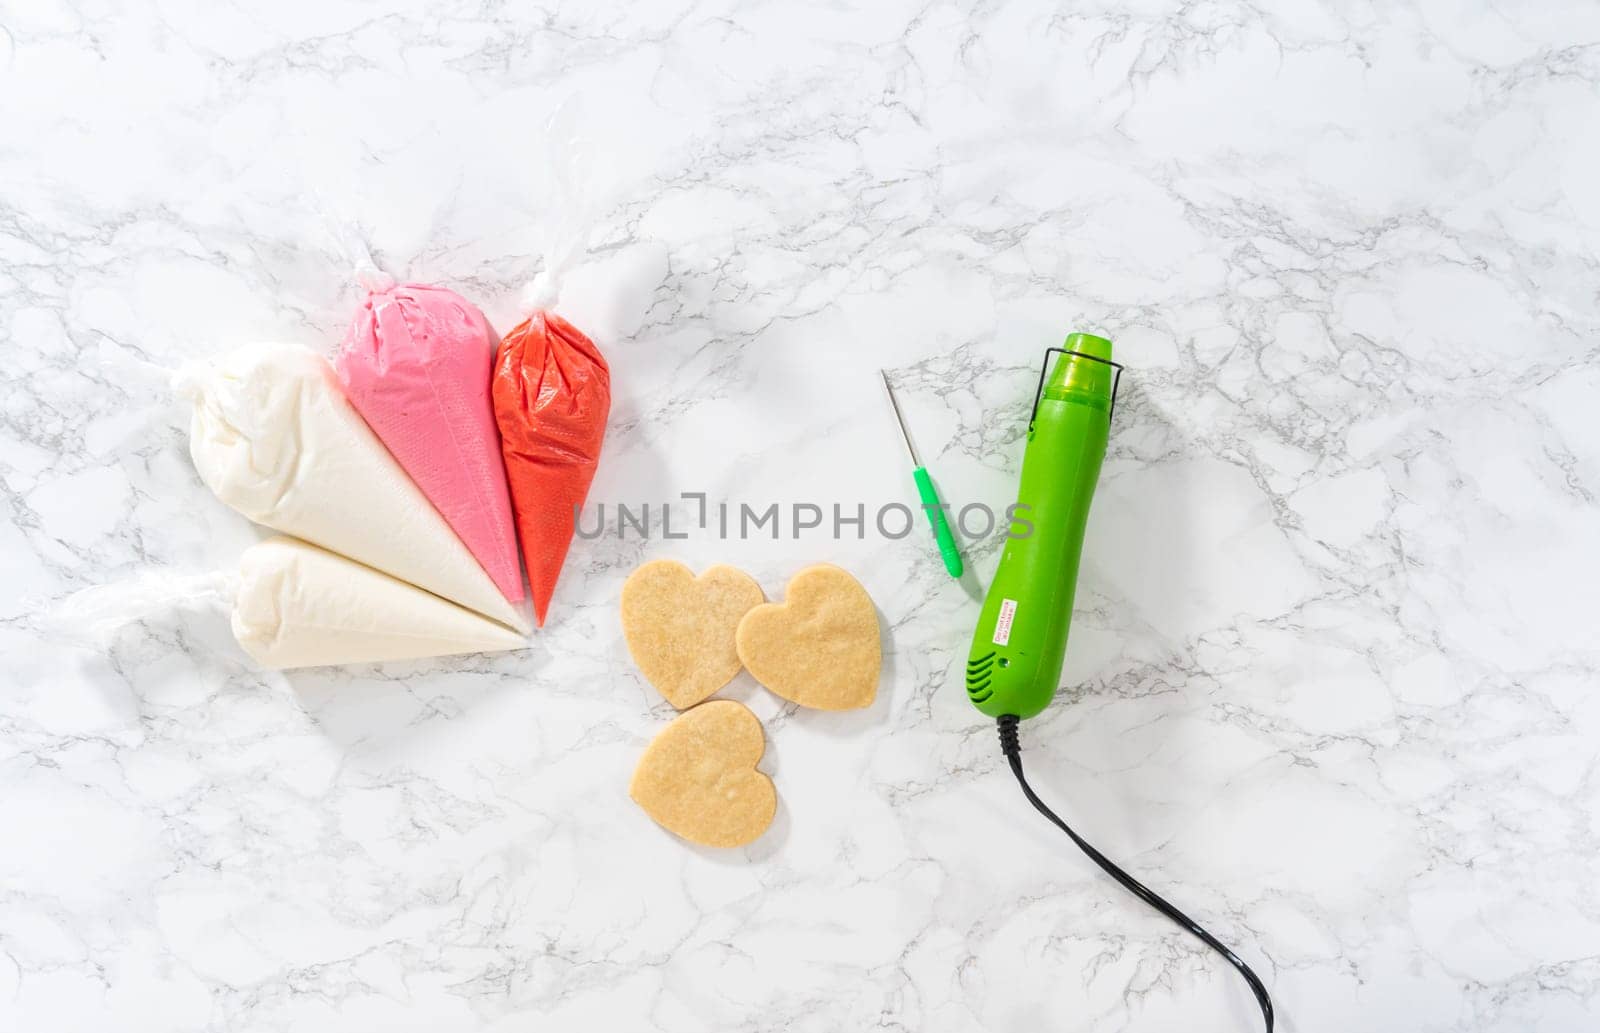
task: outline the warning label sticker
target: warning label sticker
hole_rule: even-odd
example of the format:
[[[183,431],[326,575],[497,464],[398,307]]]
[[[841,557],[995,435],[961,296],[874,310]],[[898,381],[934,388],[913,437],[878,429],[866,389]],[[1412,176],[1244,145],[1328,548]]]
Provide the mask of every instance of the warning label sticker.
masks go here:
[[[1003,598],[1001,603],[993,637],[993,644],[1003,646],[1008,644],[1017,604],[1015,600]]]

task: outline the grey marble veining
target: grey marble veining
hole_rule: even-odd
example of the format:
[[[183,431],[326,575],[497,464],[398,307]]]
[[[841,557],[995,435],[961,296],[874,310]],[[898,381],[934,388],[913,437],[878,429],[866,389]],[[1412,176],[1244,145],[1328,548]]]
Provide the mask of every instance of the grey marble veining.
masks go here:
[[[1256,1030],[1260,1019],[1231,969],[1106,880],[1025,805],[956,679],[998,542],[969,542],[970,584],[948,581],[927,536],[723,540],[601,537],[573,549],[548,627],[520,654],[272,675],[253,670],[205,608],[140,622],[95,650],[66,645],[47,624],[50,602],[89,584],[226,567],[259,532],[209,498],[188,461],[182,415],[158,371],[241,342],[278,338],[331,349],[352,309],[359,247],[396,275],[458,288],[508,329],[527,283],[569,251],[559,309],[599,340],[614,369],[614,414],[593,501],[879,505],[916,500],[876,370],[889,369],[924,457],[953,503],[1009,503],[1040,352],[1072,328],[1108,333],[1129,369],[1094,514],[1061,699],[1022,731],[1034,785],[1094,842],[1230,941],[1272,986],[1286,1033],[1576,1033],[1600,1025],[1600,423],[1600,11],[1587,4],[1124,3],[407,5],[329,1],[270,4],[0,5],[0,543],[0,1028],[25,1031],[380,1030]],[[746,851],[685,848],[627,801],[631,766],[671,712],[632,668],[616,622],[616,593],[634,563],[659,555],[743,565],[776,597],[789,573],[816,560],[848,566],[875,596],[887,630],[884,683],[870,711],[830,715],[783,707],[744,675],[727,691],[762,717],[781,803],[774,829]]]

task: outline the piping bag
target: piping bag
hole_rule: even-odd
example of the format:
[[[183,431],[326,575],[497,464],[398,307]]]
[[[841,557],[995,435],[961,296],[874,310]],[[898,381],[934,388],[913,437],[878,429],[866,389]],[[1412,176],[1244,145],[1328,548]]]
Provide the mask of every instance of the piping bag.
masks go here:
[[[587,143],[576,134],[583,121],[565,104],[550,120],[546,143],[551,149],[550,220],[540,273],[523,293],[523,309],[528,317],[504,335],[494,362],[491,391],[511,499],[537,622],[542,628],[576,528],[577,514],[585,500],[597,468],[610,407],[610,367],[591,338],[553,311],[565,274],[585,250],[592,204],[577,196],[577,188],[592,183]]]
[[[347,397],[385,446],[461,539],[509,603],[520,604],[525,596],[499,435],[488,385],[498,339],[477,307],[451,290],[414,283],[399,284],[372,264],[369,256],[357,273],[366,293],[333,361]]]
[[[234,639],[257,664],[270,669],[369,663],[524,648],[525,638],[505,626],[423,590],[298,539],[280,536],[260,542],[243,551],[235,570],[196,575],[149,574],[131,581],[89,588],[68,597],[52,611],[52,622],[66,637],[97,646],[126,624],[190,610],[227,610]]]
[[[496,358],[492,384],[493,404],[537,621],[542,628],[576,525],[576,515],[585,500],[596,470],[610,405],[609,368],[594,342],[561,316],[542,308],[505,335]]]
[[[1063,666],[1087,518],[1106,449],[1122,366],[1112,360],[1112,343],[1103,337],[1073,332],[1060,348],[1047,349],[1028,426],[1016,510],[1032,526],[1029,534],[1009,536],[979,617],[965,671],[967,696],[980,713],[996,719],[1004,755],[1026,798],[1037,810],[1069,836],[1086,855],[1133,894],[1221,954],[1244,977],[1262,1013],[1268,1033],[1274,1029],[1274,1009],[1266,988],[1248,965],[1210,933],[1101,854],[1044,804],[1026,780],[1021,759],[1019,723],[1042,712],[1053,699]]]

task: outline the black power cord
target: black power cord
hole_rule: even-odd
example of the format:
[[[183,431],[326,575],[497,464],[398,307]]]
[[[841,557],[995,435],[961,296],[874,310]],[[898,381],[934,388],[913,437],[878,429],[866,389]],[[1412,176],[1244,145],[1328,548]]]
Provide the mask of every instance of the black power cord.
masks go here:
[[[1274,1033],[1274,1009],[1268,992],[1261,980],[1242,959],[1205,929],[1173,905],[1133,878],[1082,838],[1046,805],[1035,793],[1025,778],[1021,757],[1018,729],[1019,718],[1013,715],[998,717],[998,729],[1003,752],[1026,798],[1037,810],[1069,836],[1076,845],[1103,870],[1134,895],[1216,951],[1236,969],[1247,983],[1257,1002],[1263,1016],[1267,1033]]]

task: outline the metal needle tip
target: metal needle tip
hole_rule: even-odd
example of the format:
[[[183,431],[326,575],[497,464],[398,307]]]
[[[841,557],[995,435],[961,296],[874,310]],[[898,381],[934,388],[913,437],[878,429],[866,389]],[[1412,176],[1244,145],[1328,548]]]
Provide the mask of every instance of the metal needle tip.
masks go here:
[[[922,466],[900,410],[890,381],[885,370],[880,367],[880,372],[897,421],[902,432],[903,437],[914,464],[917,468]]]

